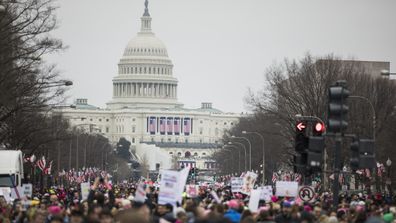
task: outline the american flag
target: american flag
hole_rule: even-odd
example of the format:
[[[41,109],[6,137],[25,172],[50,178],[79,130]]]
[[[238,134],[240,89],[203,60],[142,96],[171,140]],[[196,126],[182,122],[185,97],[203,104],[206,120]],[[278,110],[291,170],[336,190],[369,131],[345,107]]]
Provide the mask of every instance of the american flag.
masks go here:
[[[299,184],[301,182],[302,178],[301,174],[297,173],[295,173],[294,176],[294,181],[298,182]]]
[[[380,177],[382,177],[384,172],[385,172],[385,169],[384,164],[380,163],[377,163],[377,175]]]
[[[166,126],[165,128],[166,121],[164,117],[161,117],[160,120],[160,132],[161,134],[165,134],[165,130]]]
[[[46,166],[46,161],[44,156],[43,155],[41,159],[37,161],[37,165],[41,171],[45,171],[44,170]]]
[[[183,126],[184,130],[184,135],[189,135],[190,133],[191,124],[191,120],[189,118],[185,118],[184,121],[184,128]]]
[[[176,135],[179,135],[180,131],[180,118],[175,118],[174,121],[174,131]]]
[[[155,134],[156,128],[156,117],[150,117],[150,119],[149,130],[151,134]]]
[[[274,171],[272,177],[272,181],[274,184],[277,180],[277,176],[278,177],[276,173]]]
[[[45,168],[44,172],[45,174],[50,175],[51,174],[52,166],[53,161],[51,160],[49,163],[48,167]]]
[[[167,118],[167,134],[170,135],[174,132],[173,131],[172,118]]]

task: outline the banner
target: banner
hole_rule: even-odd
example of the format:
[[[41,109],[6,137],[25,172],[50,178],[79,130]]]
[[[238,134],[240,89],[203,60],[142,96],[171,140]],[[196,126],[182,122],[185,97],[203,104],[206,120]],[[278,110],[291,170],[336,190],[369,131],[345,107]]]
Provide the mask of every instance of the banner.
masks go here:
[[[172,135],[173,133],[173,118],[169,117],[167,119],[167,133],[168,135]]]
[[[243,182],[243,178],[241,177],[232,177],[231,180],[231,189],[232,193],[237,193],[242,191]]]
[[[175,135],[180,135],[180,118],[176,117],[174,119],[174,131]]]
[[[190,135],[191,129],[191,122],[190,118],[184,118],[183,125],[184,135],[188,135],[186,136]]]
[[[297,197],[298,195],[298,182],[286,181],[277,181],[276,184],[276,196],[293,197]]]
[[[241,192],[248,195],[251,193],[251,189],[252,190],[257,177],[257,174],[252,172],[247,172],[243,177],[243,183],[242,190]]]
[[[150,134],[154,135],[156,132],[156,117],[150,117],[149,120],[149,130]]]
[[[22,187],[22,195],[20,195],[24,197],[28,197],[32,198],[32,184],[30,183],[26,184],[23,184]]]
[[[159,130],[161,135],[164,135],[166,130],[166,118],[164,117],[160,117],[160,125],[159,129],[161,130]]]

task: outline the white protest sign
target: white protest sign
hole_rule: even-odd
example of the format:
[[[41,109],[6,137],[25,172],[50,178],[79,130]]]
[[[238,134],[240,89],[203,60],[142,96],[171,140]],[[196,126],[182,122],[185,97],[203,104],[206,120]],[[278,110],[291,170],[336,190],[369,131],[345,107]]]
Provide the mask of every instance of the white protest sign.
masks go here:
[[[182,202],[182,194],[183,194],[186,183],[188,176],[189,172],[189,168],[185,168],[180,171],[179,170],[178,181],[178,185],[179,185],[177,193],[179,204],[183,203]]]
[[[178,171],[168,170],[164,170],[162,171],[160,184],[161,186],[158,198],[158,204],[165,204],[169,203],[175,206],[176,205],[176,201],[179,201],[179,196],[181,197],[182,196],[182,192],[178,192],[180,191],[180,187],[179,182],[180,174]],[[184,183],[182,186],[183,186],[184,189]]]
[[[261,187],[260,200],[271,201],[271,199],[273,195],[273,191],[272,186],[263,186],[265,187]]]
[[[11,202],[11,198],[10,193],[11,195],[11,188],[7,187],[0,187],[0,195],[4,196],[5,199],[8,203]]]
[[[251,192],[249,202],[249,210],[253,212],[257,212],[260,199],[261,190],[259,189],[255,190],[251,190]]]
[[[146,198],[146,191],[144,189],[144,184],[142,181],[138,186],[136,191],[134,200],[138,202],[143,202],[141,203],[145,202]]]
[[[30,184],[23,184],[22,186],[23,190],[22,188],[23,196],[26,197],[30,197],[31,199],[32,195],[32,184],[28,183]]]
[[[88,198],[90,187],[90,183],[88,182],[84,183],[82,183],[80,184],[81,188],[81,192],[82,200],[86,200]]]
[[[243,183],[242,190],[241,192],[245,194],[250,194],[251,190],[252,190],[257,177],[257,174],[252,172],[247,172],[243,177]]]
[[[197,186],[199,185],[186,185],[186,192],[188,196],[188,197],[193,198],[194,198],[198,196],[198,190]]]
[[[293,197],[297,197],[298,195],[298,182],[286,181],[277,181],[276,184],[276,196]]]
[[[232,193],[234,193],[241,192],[242,190],[243,182],[243,178],[241,177],[232,177],[231,180],[231,189]]]

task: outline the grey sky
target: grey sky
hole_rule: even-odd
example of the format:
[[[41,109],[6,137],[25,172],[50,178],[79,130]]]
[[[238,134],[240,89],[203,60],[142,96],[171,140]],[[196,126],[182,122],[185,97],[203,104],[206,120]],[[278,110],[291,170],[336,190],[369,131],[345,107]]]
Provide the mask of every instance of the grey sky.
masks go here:
[[[152,19],[152,28],[155,33],[166,45],[174,66],[174,76],[179,79],[178,100],[190,108],[200,107],[200,102],[206,101],[213,102],[215,107],[225,111],[239,112],[244,110],[243,98],[249,87],[255,90],[262,88],[265,80],[264,71],[275,62],[281,62],[285,57],[298,59],[308,52],[314,55],[322,55],[330,53],[347,58],[356,58],[362,60],[382,60],[391,62],[391,72],[396,72],[396,1],[392,0],[325,0],[208,0],[149,0],[149,8]],[[53,34],[62,39],[70,48],[59,55],[50,56],[50,61],[57,63],[64,77],[74,81],[74,85],[69,92],[71,100],[82,97],[90,99],[88,103],[103,107],[112,97],[112,79],[117,73],[117,64],[128,42],[140,29],[140,19],[144,10],[144,0],[60,0],[58,13],[59,27]]]

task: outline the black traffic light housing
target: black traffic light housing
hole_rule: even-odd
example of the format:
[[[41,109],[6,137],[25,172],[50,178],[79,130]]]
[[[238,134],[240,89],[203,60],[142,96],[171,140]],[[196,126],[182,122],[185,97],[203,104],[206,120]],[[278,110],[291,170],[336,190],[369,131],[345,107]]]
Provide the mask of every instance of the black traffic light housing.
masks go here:
[[[375,151],[374,140],[370,139],[359,139],[361,140],[354,139],[350,146],[351,151],[350,164],[352,170],[355,171],[359,169],[372,169],[376,167]]]
[[[327,128],[329,132],[336,133],[342,132],[347,128],[348,124],[347,119],[347,115],[349,108],[346,104],[346,101],[349,95],[349,91],[343,86],[339,83],[335,86],[333,86],[329,88],[328,103],[328,121]]]
[[[323,136],[313,136],[309,137],[309,144],[308,151],[307,166],[313,171],[321,171],[323,162],[323,153],[325,145],[324,138]]]
[[[350,166],[353,171],[355,171],[359,169],[359,140],[355,138],[350,145],[351,154],[350,155]]]

